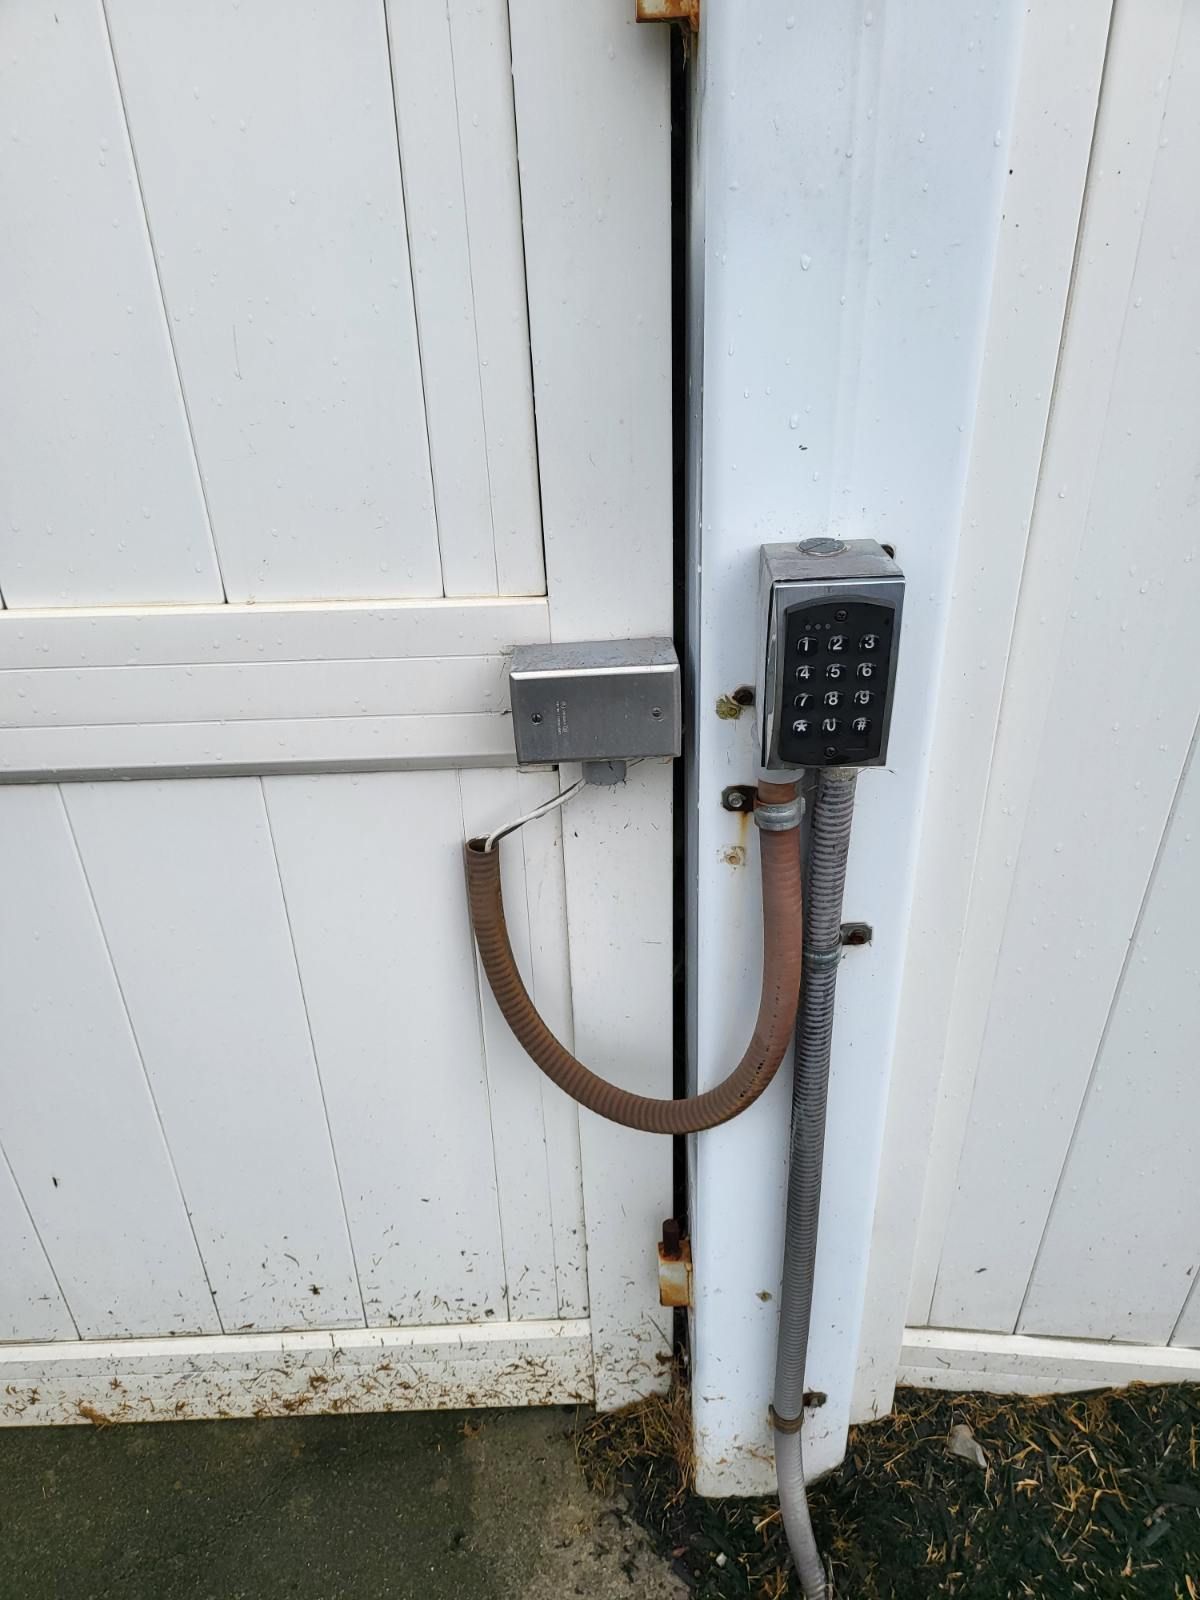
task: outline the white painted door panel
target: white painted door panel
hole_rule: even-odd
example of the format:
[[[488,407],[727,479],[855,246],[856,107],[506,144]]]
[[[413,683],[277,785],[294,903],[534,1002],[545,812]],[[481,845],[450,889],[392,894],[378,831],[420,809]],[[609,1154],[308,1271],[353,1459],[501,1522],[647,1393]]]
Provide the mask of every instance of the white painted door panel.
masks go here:
[[[555,639],[614,637],[671,631],[671,544],[664,532],[672,522],[671,415],[662,398],[671,392],[670,252],[669,101],[664,30],[637,26],[628,8],[605,1],[567,7],[550,0],[509,0],[521,176],[548,584]],[[572,126],[588,131],[578,143],[562,135]]]
[[[113,966],[59,792],[54,786],[0,788],[0,1013],[5,1018],[0,1070],[4,1149],[81,1335],[87,1337],[219,1332],[220,1325]]]
[[[0,1151],[0,1343],[21,1339],[42,1340],[70,1340],[78,1335],[7,1162]]]
[[[990,717],[986,796],[961,920],[941,1086],[916,1251],[910,1319],[963,1346],[953,1361],[969,1370],[972,1338],[1090,1340],[1162,1347],[1200,1342],[1196,1186],[1200,1117],[1193,1065],[1197,1032],[1194,908],[1197,789],[1192,755],[1200,710],[1194,418],[1200,413],[1200,312],[1193,269],[1200,247],[1200,4],[1186,0],[1142,12],[1115,7],[1067,317],[1021,583],[1000,620],[1012,624],[999,715]],[[1085,1374],[1087,1356],[1073,1353],[1061,1370]],[[987,437],[1006,446],[1010,436],[999,423]],[[1026,1359],[1015,1341],[1006,1360]]]
[[[1200,1291],[1196,1288],[1200,1280],[1200,1273],[1193,1271],[1192,1288],[1181,1314],[1171,1342],[1177,1347],[1193,1349],[1200,1349]]]
[[[1200,568],[1195,564],[1194,462],[1190,421],[1200,409],[1200,366],[1193,351],[1200,332],[1192,264],[1200,250],[1200,216],[1194,172],[1200,155],[1200,7],[1189,6],[1164,102],[1160,142],[1141,216],[1137,265],[1124,307],[1124,328],[1091,479],[1072,481],[1069,462],[1042,485],[1042,497],[1082,496],[1088,511],[1053,677],[1034,687],[1032,736],[1040,745],[992,991],[955,1199],[946,1230],[932,1311],[933,1325],[1010,1331],[1015,1327],[1042,1233],[1187,752],[1198,708],[1192,687],[1200,673],[1200,635],[1191,623],[1200,595]],[[1042,1064],[1016,1093],[1016,1063]],[[1130,539],[1138,527],[1152,532],[1151,544]]]
[[[1109,1017],[1021,1311],[1017,1332],[1167,1345],[1171,1340],[1200,1261],[1200,1074],[1195,1069],[1200,1040],[1200,961],[1195,934],[1195,896],[1200,877],[1200,771],[1193,760],[1182,783]]]
[[[671,1148],[579,1114],[517,1047],[480,983],[466,911],[462,843],[556,792],[559,775],[516,773],[503,671],[515,644],[669,632],[672,620],[669,81],[667,36],[603,0],[581,0],[569,15],[538,0],[505,1],[245,0],[226,8],[92,0],[72,15],[70,48],[21,0],[0,21],[20,43],[14,102],[40,142],[13,188],[14,231],[34,255],[0,285],[19,310],[12,361],[0,377],[28,546],[0,541],[0,844],[6,1052],[0,1074],[0,1226],[9,1226],[0,1269],[0,1423],[76,1419],[113,1375],[131,1378],[120,1417],[211,1414],[222,1406],[322,1405],[319,1368],[339,1409],[592,1398],[617,1406],[668,1381],[670,1317],[658,1306],[653,1240],[670,1205]],[[507,843],[503,867],[509,926],[530,990],[558,1035],[644,1093],[670,1093],[672,785],[667,767],[644,763],[623,788],[587,794]],[[22,310],[44,278],[54,362],[43,367]],[[120,388],[107,353],[114,330],[136,330],[139,372]],[[59,412],[50,372],[70,375],[76,411]],[[114,473],[99,501],[84,468],[97,459]],[[66,551],[40,533],[61,502]]]
[[[460,856],[463,827],[456,773],[437,772],[267,780],[265,789],[317,1056],[321,1069],[369,1325],[467,1322],[506,1316],[506,1278],[486,1075]]]
[[[442,591],[383,11],[374,0],[162,6],[151,0],[107,0],[114,49],[228,597],[232,600],[431,595]]]
[[[495,1161],[504,1230],[509,1309],[511,1317],[570,1316],[587,1313],[586,1266],[579,1246],[583,1238],[583,1201],[580,1170],[579,1116],[575,1104],[539,1072],[529,1072],[530,1060],[513,1037],[480,974],[483,1038],[492,1121],[496,1130]],[[552,1030],[566,1042],[572,1037],[561,827],[556,817],[513,835],[502,866],[507,926],[533,999]],[[464,835],[477,838],[507,819],[527,813],[557,792],[557,782],[550,774],[488,773],[476,771],[459,775]]]
[[[528,331],[507,11],[504,0],[460,0],[439,7],[424,0],[388,0],[389,34],[445,593],[449,595],[532,594],[544,592]]]
[[[36,0],[9,0],[0,10],[0,96],[6,127],[0,151],[0,212],[5,220],[0,265],[0,595],[9,607],[221,600],[221,586],[100,0],[80,0],[57,9]]]
[[[354,1325],[362,1311],[322,1096],[260,782],[245,780],[65,785],[62,793],[225,1331]]]

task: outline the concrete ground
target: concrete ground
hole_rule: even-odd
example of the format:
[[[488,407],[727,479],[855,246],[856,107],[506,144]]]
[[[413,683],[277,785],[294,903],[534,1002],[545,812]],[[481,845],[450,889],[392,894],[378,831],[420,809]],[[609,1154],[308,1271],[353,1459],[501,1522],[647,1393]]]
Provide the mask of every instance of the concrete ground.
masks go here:
[[[575,1462],[572,1412],[556,1409],[495,1413],[440,1413],[282,1420],[0,1430],[0,1600],[414,1600],[553,1600],[577,1595],[596,1600],[679,1600],[686,1592],[620,1508],[589,1491]]]

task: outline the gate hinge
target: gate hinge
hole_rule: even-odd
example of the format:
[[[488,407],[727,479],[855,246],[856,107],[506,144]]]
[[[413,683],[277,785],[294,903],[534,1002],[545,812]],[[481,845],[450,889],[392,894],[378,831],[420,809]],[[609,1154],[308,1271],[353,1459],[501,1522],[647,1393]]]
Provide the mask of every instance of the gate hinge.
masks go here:
[[[698,32],[700,20],[700,0],[636,0],[636,18],[637,22],[676,22],[687,23],[693,33]]]
[[[669,1307],[686,1308],[692,1306],[692,1261],[690,1240],[684,1235],[678,1221],[672,1217],[663,1222],[662,1238],[658,1246],[659,1303]]]

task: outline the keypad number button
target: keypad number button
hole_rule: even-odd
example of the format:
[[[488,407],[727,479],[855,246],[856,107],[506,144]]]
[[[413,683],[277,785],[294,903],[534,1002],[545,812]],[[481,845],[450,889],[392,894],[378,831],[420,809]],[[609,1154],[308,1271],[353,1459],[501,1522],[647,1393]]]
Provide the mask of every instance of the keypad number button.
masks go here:
[[[797,653],[804,655],[808,655],[816,652],[819,648],[819,641],[813,636],[806,635],[799,638],[796,645]]]
[[[846,648],[846,638],[842,635],[832,635],[828,641],[828,648],[831,653],[842,653]]]
[[[795,670],[795,678],[801,682],[807,682],[813,677],[814,669],[808,665],[802,665]]]
[[[841,664],[833,663],[826,668],[826,676],[828,680],[835,681],[841,679],[845,670]],[[861,675],[862,670],[861,666],[859,670]]]
[[[809,721],[804,718],[798,718],[791,724],[792,733],[797,736],[804,736],[808,734],[809,730]]]
[[[823,698],[823,702],[826,707],[835,708],[840,705],[841,695],[840,691],[835,690],[826,692]]]
[[[837,719],[832,717],[825,717],[821,724],[821,730],[823,734],[832,735],[837,733],[839,724]]]
[[[813,695],[806,693],[801,693],[793,696],[793,705],[794,709],[802,711],[808,707]]]
[[[867,633],[862,636],[859,641],[859,649],[866,652],[874,651],[878,645],[878,635],[874,633]]]
[[[865,735],[869,733],[871,725],[869,719],[862,717],[856,717],[852,723],[852,728],[855,733],[859,735]]]
[[[859,679],[872,679],[875,673],[875,668],[873,664],[869,662],[860,662],[857,667],[856,674]]]
[[[871,704],[873,699],[873,695],[871,691],[864,689],[857,689],[853,696],[853,704],[860,707],[865,707]]]

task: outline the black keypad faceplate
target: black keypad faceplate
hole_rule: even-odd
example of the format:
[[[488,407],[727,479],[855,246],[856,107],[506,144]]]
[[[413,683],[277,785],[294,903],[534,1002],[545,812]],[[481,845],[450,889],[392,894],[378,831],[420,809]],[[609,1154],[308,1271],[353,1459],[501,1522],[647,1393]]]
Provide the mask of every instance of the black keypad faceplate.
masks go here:
[[[782,661],[784,680],[779,729],[779,749],[784,762],[801,766],[856,765],[876,759],[882,749],[895,618],[894,608],[871,600],[826,600],[793,606],[786,612]]]

